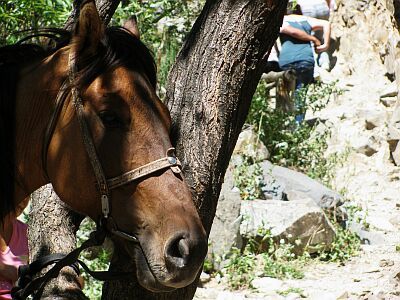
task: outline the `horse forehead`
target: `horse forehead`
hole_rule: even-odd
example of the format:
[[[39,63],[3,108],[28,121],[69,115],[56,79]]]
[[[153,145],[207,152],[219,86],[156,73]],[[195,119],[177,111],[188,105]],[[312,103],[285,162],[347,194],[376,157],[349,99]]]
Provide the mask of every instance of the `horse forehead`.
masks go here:
[[[137,83],[136,77],[140,77],[140,74],[122,67],[119,67],[111,71],[106,72],[102,74],[96,78],[94,80],[90,86],[95,91],[99,93],[111,93],[115,94],[120,93],[130,93],[134,92],[137,87],[135,87]]]
[[[117,67],[116,69],[105,73],[95,79],[90,86],[95,94],[100,95],[118,95],[128,103],[133,110],[140,103],[149,107],[151,111],[159,115],[169,130],[171,123],[171,119],[170,114],[166,106],[160,101],[151,85],[147,79],[147,77],[136,71],[133,71],[123,67]],[[141,99],[141,102],[136,100]]]

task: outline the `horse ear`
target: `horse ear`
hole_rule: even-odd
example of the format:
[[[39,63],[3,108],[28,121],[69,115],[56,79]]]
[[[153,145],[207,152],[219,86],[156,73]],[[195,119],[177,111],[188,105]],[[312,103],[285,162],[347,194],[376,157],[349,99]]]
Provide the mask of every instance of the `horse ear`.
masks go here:
[[[99,43],[102,38],[104,34],[104,26],[100,18],[94,0],[84,0],[80,7],[80,11],[78,20],[75,25],[73,32],[72,43],[72,50],[76,56],[74,57],[86,56],[86,55],[90,56],[95,54],[97,50]]]
[[[140,39],[140,33],[137,22],[137,18],[135,15],[126,20],[123,26],[126,29],[133,35],[137,38]]]

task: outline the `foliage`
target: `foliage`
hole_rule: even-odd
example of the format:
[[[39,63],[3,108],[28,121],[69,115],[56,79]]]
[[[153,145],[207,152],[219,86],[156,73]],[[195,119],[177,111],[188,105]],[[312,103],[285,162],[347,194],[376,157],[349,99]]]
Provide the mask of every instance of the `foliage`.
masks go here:
[[[256,276],[264,276],[277,278],[281,279],[286,278],[291,278],[300,279],[305,276],[301,270],[306,260],[298,258],[294,253],[294,245],[288,243],[283,240],[276,242],[273,238],[270,229],[266,228],[259,228],[258,233],[259,237],[249,239],[243,251],[233,248],[230,254],[229,262],[223,271],[226,275],[229,285],[232,289],[247,288],[251,286],[251,282]]]
[[[232,248],[231,251],[228,265],[225,267],[224,272],[226,275],[229,285],[233,289],[248,288],[251,282],[255,277],[255,272],[254,272],[256,264],[256,258],[255,254],[251,252],[247,245],[243,253],[240,249]]]
[[[277,293],[282,296],[287,296],[292,293],[298,294],[303,298],[305,298],[306,297],[302,294],[304,294],[304,290],[300,288],[295,288],[291,287],[285,290],[279,291]]]
[[[255,157],[248,155],[241,155],[241,162],[235,166],[234,172],[234,176],[235,186],[239,188],[240,192],[241,199],[245,200],[264,199],[264,195],[262,189],[264,187],[263,176],[263,172],[261,166],[257,163]]]
[[[349,229],[345,229],[340,226],[336,226],[336,234],[335,239],[332,244],[329,250],[323,251],[318,254],[319,259],[324,261],[337,262],[343,262],[358,254],[360,249],[360,239],[356,233],[350,231]]]
[[[81,255],[80,259],[92,270],[99,271],[103,271],[108,270],[110,260],[111,256],[111,252],[103,247],[94,247],[84,251]],[[92,278],[89,274],[82,270],[82,275],[85,282],[83,291],[89,299],[101,299],[102,289],[103,283]],[[94,222],[87,218],[82,222],[82,223],[77,234],[77,242],[79,246],[85,241],[89,238],[89,234],[94,231],[96,226]]]
[[[189,0],[183,1],[161,0],[155,1],[137,0],[133,0],[120,7],[113,16],[112,25],[122,25],[124,21],[134,14],[137,16],[142,41],[152,50],[155,55],[156,61],[158,68],[159,92],[163,93],[168,73],[183,42],[195,19],[200,13],[202,7],[205,2],[204,0]]]
[[[264,82],[260,82],[253,99],[247,119],[247,123],[260,128],[259,133],[260,140],[265,144],[271,155],[270,159],[272,163],[296,169],[308,175],[313,178],[317,178],[324,183],[330,182],[332,175],[329,171],[341,160],[341,156],[334,154],[330,157],[326,157],[325,152],[327,148],[327,140],[330,136],[330,130],[317,120],[314,124],[308,124],[306,121],[298,125],[295,120],[295,116],[308,110],[315,112],[320,110],[326,106],[332,95],[336,95],[342,92],[337,86],[337,82],[327,84],[318,82],[300,90],[297,95],[298,101],[303,103],[300,110],[288,113],[274,108],[268,94],[267,86]]]
[[[0,45],[10,44],[16,42],[19,38],[18,32],[26,30],[42,28],[43,27],[62,27],[71,11],[72,1],[68,0],[39,0],[35,1],[29,0],[22,0],[16,1],[7,0],[3,1],[0,1],[0,18],[2,26],[0,28]]]
[[[115,13],[111,21],[111,25],[115,25],[122,26],[125,20],[133,15],[137,15],[139,27],[141,34],[141,38],[154,54],[158,68],[159,86],[159,91],[163,95],[165,85],[169,71],[181,46],[195,19],[199,15],[205,1],[203,0],[189,0],[183,1],[161,0],[152,1],[146,0],[134,0],[130,1],[122,1]],[[72,0],[22,0],[16,1],[6,0],[0,2],[0,18],[2,26],[0,28],[0,46],[13,43],[22,38],[21,31],[28,30],[33,30],[45,27],[62,27],[72,10]]]
[[[335,224],[336,236],[329,250],[320,250],[317,254],[312,256],[306,252],[300,255],[295,255],[295,245],[301,241],[297,240],[293,244],[283,239],[276,241],[272,235],[270,229],[265,227],[258,229],[258,238],[250,238],[243,250],[233,248],[230,253],[228,263],[222,272],[226,276],[229,286],[233,289],[249,288],[253,279],[257,277],[271,277],[281,279],[300,279],[304,278],[303,267],[313,259],[330,262],[343,262],[358,254],[360,247],[360,240],[356,234]]]

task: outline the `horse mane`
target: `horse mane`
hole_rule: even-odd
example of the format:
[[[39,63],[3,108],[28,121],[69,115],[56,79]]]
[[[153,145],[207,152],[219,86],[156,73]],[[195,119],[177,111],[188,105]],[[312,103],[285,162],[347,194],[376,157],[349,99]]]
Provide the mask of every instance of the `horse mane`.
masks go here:
[[[71,32],[62,29],[48,28],[37,30],[33,32],[28,32],[27,36],[14,45],[5,46],[0,48],[0,173],[0,225],[6,215],[15,210],[16,206],[14,194],[14,186],[16,178],[14,160],[15,162],[16,131],[16,92],[20,69],[35,61],[46,58],[59,49],[71,43]],[[81,88],[89,84],[102,73],[119,66],[123,66],[146,75],[152,87],[156,89],[156,65],[150,50],[137,38],[122,27],[109,27],[105,30],[105,34],[100,42],[97,53],[92,57],[87,58],[79,64],[79,72],[75,78],[75,85]],[[32,39],[43,41],[43,45],[32,43]]]

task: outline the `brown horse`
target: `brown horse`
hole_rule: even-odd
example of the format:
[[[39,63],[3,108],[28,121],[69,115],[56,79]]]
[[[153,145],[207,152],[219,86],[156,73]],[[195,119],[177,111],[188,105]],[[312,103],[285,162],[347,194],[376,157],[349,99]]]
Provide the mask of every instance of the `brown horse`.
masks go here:
[[[57,34],[65,37],[64,42],[51,50],[25,44],[9,46],[0,49],[0,155],[1,172],[0,195],[0,220],[33,191],[45,184],[50,182],[61,199],[76,211],[87,215],[98,222],[106,222],[111,236],[136,265],[137,278],[142,286],[153,291],[165,291],[186,286],[194,280],[202,264],[207,248],[206,234],[192,200],[191,193],[180,172],[179,163],[171,152],[170,130],[171,120],[168,110],[155,94],[156,78],[155,64],[147,48],[133,35],[121,28],[104,28],[93,1],[83,1],[79,18],[72,35],[58,30]]]

